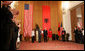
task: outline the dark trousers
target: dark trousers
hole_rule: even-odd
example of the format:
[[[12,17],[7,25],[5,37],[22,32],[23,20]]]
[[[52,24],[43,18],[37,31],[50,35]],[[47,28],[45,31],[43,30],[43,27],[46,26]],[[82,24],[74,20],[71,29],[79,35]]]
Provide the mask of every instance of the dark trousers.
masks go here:
[[[3,44],[5,43],[1,44],[2,48],[1,46],[1,50],[9,50],[9,43],[7,44]]]
[[[47,36],[44,36],[44,42],[47,42]]]
[[[66,41],[69,41],[69,39],[70,38],[66,37]]]
[[[16,38],[11,40],[10,42],[10,46],[9,50],[16,50],[16,46],[17,36]]]
[[[82,39],[83,41],[83,45],[84,43],[84,35]]]
[[[78,43],[78,39],[79,39],[77,35],[75,35],[75,42]]]
[[[32,36],[32,43],[34,43],[34,36]]]
[[[62,35],[62,41],[65,41],[65,35]]]
[[[11,40],[10,46],[10,50],[16,50],[16,40]]]
[[[76,35],[75,36],[75,41],[76,43],[80,43],[81,38],[79,34],[78,34]]]
[[[83,43],[83,37],[80,33],[79,38],[79,43]]]
[[[40,44],[41,40],[41,35],[39,35],[38,43],[39,42]]]

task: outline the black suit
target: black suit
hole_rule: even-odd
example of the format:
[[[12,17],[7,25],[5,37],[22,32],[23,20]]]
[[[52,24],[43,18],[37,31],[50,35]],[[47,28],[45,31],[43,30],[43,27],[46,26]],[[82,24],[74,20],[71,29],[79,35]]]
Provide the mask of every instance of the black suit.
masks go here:
[[[18,31],[19,27],[17,27],[15,23],[13,23],[11,29],[11,35],[12,33],[11,37],[10,46],[10,50],[16,50],[16,43],[18,35]]]
[[[79,41],[79,36],[78,29],[76,29],[75,31],[74,29],[75,37],[75,42],[78,43]]]
[[[41,30],[39,28],[38,33],[38,41],[41,42]]]
[[[1,21],[0,19],[1,24],[0,22],[1,35],[1,41],[0,39],[1,43],[1,49],[8,50],[9,50],[10,38],[11,40],[10,35],[11,37],[10,30],[12,22],[12,20],[11,20],[13,17],[12,13],[9,11],[7,7],[3,6],[2,5],[1,12],[1,16],[0,17]]]
[[[83,35],[81,30],[78,31],[79,36],[78,40],[79,38],[79,43],[83,43]]]
[[[44,32],[44,42],[47,42],[47,33],[48,35],[47,30],[42,31]]]
[[[62,41],[66,41],[65,40],[66,31],[64,30],[61,32],[65,34],[62,34]]]

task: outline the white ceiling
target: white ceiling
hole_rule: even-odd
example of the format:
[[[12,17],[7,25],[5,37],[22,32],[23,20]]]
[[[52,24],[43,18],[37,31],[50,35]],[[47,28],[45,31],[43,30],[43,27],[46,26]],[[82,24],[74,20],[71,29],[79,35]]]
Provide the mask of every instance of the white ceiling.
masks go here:
[[[69,9],[76,6],[77,5],[85,1],[69,1]]]
[[[81,3],[85,1],[71,1],[69,2],[70,4],[69,5],[69,9],[72,8]],[[81,14],[81,8],[80,7],[76,9],[77,13],[77,17],[82,17]]]

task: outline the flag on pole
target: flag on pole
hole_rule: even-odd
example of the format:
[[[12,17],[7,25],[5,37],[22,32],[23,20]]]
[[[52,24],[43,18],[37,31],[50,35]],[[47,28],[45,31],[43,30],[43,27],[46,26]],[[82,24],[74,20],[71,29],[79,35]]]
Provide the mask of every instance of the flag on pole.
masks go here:
[[[24,7],[24,21],[23,30],[24,32],[23,33],[24,37],[29,36],[31,36],[32,28],[32,16],[33,10],[33,6],[28,4],[25,4]]]
[[[63,31],[62,23],[61,21],[60,33],[61,36],[62,34],[62,29]]]
[[[60,36],[60,23],[58,23],[58,36]]]

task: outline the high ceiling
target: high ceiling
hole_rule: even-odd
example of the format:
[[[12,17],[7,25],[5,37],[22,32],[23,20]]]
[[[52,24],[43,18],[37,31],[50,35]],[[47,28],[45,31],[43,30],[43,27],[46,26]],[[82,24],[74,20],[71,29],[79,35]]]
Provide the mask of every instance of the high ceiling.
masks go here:
[[[69,9],[85,1],[68,1],[66,2],[70,2],[65,5],[65,6],[69,4],[68,10]],[[29,3],[26,1],[19,1],[19,3],[25,2]],[[43,2],[42,0],[41,2]],[[65,2],[64,0],[63,2]],[[31,0],[31,2],[32,2],[32,1]],[[34,1],[33,0],[33,2],[34,2]]]
[[[69,1],[70,5],[69,3],[69,9],[85,1]]]

